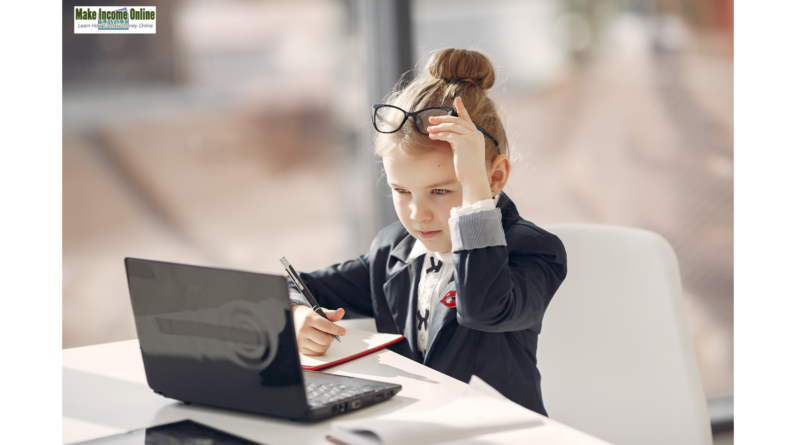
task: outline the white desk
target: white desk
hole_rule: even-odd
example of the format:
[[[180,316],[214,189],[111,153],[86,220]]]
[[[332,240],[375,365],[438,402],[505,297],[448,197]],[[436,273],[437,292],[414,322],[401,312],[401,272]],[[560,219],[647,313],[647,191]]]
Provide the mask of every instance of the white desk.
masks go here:
[[[431,369],[388,350],[381,351],[332,368],[326,372],[401,384],[404,388],[394,398],[382,403],[316,423],[304,423],[181,403],[154,393],[148,386],[137,340],[125,341],[63,350],[63,442],[68,444],[120,433],[136,429],[190,419],[257,442],[270,445],[307,444],[330,445],[323,437],[330,432],[330,421],[374,416],[399,410],[406,411],[430,409],[450,402],[466,390],[466,384]],[[547,423],[543,426],[510,434],[502,433],[510,441],[502,443],[569,444],[605,444],[605,442],[540,416]]]

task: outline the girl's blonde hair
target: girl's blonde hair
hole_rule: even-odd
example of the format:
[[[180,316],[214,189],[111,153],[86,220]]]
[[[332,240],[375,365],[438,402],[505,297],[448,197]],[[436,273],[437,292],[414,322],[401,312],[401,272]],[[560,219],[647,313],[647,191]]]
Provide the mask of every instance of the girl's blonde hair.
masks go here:
[[[478,51],[461,49],[447,48],[434,52],[422,73],[403,88],[399,90],[397,85],[395,90],[388,95],[384,103],[396,106],[409,112],[429,107],[450,107],[455,109],[454,102],[455,97],[460,96],[473,122],[490,132],[500,142],[497,148],[490,138],[485,137],[485,145],[486,159],[492,161],[500,154],[510,155],[506,134],[495,104],[487,95],[487,91],[494,85],[496,77],[493,65],[487,57]],[[398,150],[404,153],[417,153],[450,145],[444,141],[435,141],[417,131],[408,119],[401,129],[394,133],[376,133],[374,151],[380,158],[392,150]]]

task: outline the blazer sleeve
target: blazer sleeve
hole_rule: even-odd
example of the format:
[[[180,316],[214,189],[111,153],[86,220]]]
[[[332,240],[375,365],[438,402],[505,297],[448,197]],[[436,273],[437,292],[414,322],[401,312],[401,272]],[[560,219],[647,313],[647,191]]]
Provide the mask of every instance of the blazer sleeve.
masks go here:
[[[366,316],[373,316],[370,287],[369,266],[367,255],[361,255],[355,259],[320,269],[310,273],[298,273],[321,307],[333,310],[339,308],[345,309],[347,316],[351,311]],[[304,297],[296,287],[290,278],[287,277],[291,303],[309,305]]]
[[[531,329],[539,333],[543,314],[566,275],[566,252],[559,238],[524,221],[520,221],[509,227],[509,233],[504,234],[500,208],[464,215],[450,219],[454,257],[454,275],[457,291],[457,321],[463,326],[486,332],[501,332]]]

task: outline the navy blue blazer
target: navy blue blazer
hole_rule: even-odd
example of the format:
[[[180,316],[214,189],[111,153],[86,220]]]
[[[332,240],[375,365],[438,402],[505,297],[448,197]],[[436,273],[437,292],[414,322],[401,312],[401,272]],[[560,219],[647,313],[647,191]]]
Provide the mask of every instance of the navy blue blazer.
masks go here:
[[[345,308],[347,316],[353,312],[374,318],[379,332],[402,334],[407,339],[390,347],[393,351],[464,382],[476,375],[510,399],[538,413],[545,415],[540,386],[541,377],[536,365],[537,342],[544,312],[566,275],[566,251],[558,237],[521,218],[514,204],[505,194],[501,194],[498,204],[506,244],[454,252],[454,273],[443,294],[456,289],[456,306],[449,308],[438,301],[429,328],[429,335],[425,357],[418,350],[415,314],[417,309],[418,287],[424,256],[408,259],[416,240],[399,221],[388,226],[375,237],[368,253],[352,260],[300,275],[322,307],[331,309]],[[290,282],[292,302],[307,304],[297,289]]]

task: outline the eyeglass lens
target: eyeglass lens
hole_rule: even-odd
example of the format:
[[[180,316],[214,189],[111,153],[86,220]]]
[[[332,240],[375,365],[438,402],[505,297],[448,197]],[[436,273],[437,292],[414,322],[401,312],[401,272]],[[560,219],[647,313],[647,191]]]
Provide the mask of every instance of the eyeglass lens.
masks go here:
[[[428,127],[434,124],[429,122],[430,117],[437,116],[443,116],[448,115],[448,111],[441,109],[431,109],[423,111],[416,116],[415,121],[416,128],[423,134],[429,134]]]
[[[404,121],[405,113],[400,109],[390,106],[382,106],[374,110],[374,122],[378,131],[388,133],[397,130],[399,125]]]

